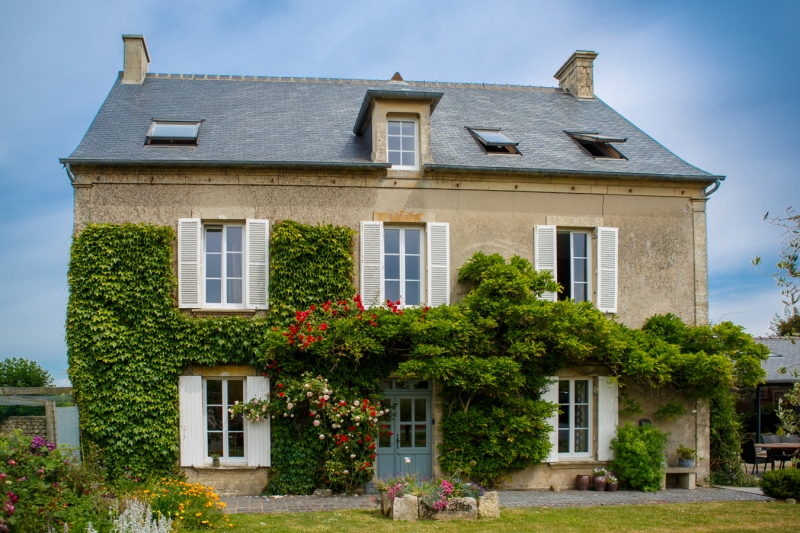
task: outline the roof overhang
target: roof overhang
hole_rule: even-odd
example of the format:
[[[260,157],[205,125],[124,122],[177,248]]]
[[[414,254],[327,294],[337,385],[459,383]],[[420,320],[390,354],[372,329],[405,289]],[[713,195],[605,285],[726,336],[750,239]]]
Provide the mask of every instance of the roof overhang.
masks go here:
[[[429,101],[431,106],[430,110],[432,114],[444,94],[443,92],[420,91],[405,89],[368,89],[365,95],[354,126],[353,131],[356,135],[360,135],[364,126],[364,123],[368,117],[370,108],[373,101],[377,99]]]
[[[340,168],[363,169],[383,169],[392,167],[390,163],[356,162],[320,162],[298,161],[259,161],[237,160],[137,160],[115,159],[84,159],[62,158],[58,160],[62,165],[91,166],[123,166],[160,167],[178,166],[184,167],[252,167],[289,168]]]

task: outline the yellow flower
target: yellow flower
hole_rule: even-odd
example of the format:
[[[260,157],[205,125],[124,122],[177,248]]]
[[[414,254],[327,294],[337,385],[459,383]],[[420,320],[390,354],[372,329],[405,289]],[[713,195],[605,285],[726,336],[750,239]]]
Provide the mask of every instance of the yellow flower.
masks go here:
[[[195,516],[198,517],[199,517],[203,514],[201,512],[197,512]]]

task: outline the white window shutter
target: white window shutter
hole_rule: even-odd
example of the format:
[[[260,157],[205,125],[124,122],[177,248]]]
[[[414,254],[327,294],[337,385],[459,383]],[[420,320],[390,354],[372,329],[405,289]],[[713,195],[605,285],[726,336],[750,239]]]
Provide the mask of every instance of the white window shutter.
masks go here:
[[[205,438],[203,404],[203,388],[201,376],[179,376],[179,412],[180,450],[180,465],[184,467],[203,466],[205,462]]]
[[[200,219],[179,219],[178,224],[178,276],[179,308],[197,308],[201,306],[201,286],[202,282],[201,265],[201,237],[202,225]]]
[[[253,423],[247,422],[247,442],[246,453],[248,461],[248,466],[263,467],[267,467],[271,466],[271,450],[270,421],[268,417],[267,421]],[[267,378],[260,376],[248,376],[247,381],[246,402],[256,398],[260,400],[268,396],[270,389],[270,384]]]
[[[551,272],[553,279],[557,281],[556,258],[556,226],[552,225],[538,225],[534,227],[534,268],[538,271],[547,271]],[[541,296],[541,300],[557,301],[557,293],[551,292],[544,292]]]
[[[362,221],[360,229],[360,293],[363,304],[367,307],[382,306],[384,299],[384,256],[383,233],[383,221]]]
[[[551,417],[547,419],[547,423],[553,428],[550,433],[549,437],[550,437],[551,448],[550,453],[546,461],[552,463],[558,461],[558,411]],[[553,403],[557,405],[559,403],[558,390],[558,376],[551,376],[549,379],[552,383],[547,391],[543,393],[541,399],[548,402]]]
[[[268,309],[269,263],[269,220],[249,219],[246,222],[247,246],[247,266],[246,270],[247,280],[247,308],[252,309]]]
[[[430,222],[426,224],[427,246],[427,272],[428,276],[427,293],[427,300],[429,306],[449,305],[450,301],[450,250],[449,223],[440,223]]]
[[[597,227],[598,280],[597,303],[598,310],[608,313],[617,313],[618,287],[618,228]]]
[[[612,461],[614,457],[610,447],[613,438],[618,424],[618,384],[616,380],[606,376],[599,376],[598,381],[598,452],[597,457],[598,461]]]

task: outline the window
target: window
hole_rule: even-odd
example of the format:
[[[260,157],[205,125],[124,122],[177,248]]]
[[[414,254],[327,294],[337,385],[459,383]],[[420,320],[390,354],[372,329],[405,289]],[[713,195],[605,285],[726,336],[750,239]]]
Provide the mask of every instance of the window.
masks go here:
[[[557,263],[556,280],[563,286],[563,291],[557,295],[559,300],[573,299],[577,301],[587,301],[591,299],[589,270],[590,260],[589,252],[591,239],[589,234],[585,232],[565,232],[557,232]]]
[[[500,132],[500,128],[478,128],[466,127],[487,154],[497,154],[520,155],[517,147],[518,143],[513,141],[504,134]]]
[[[205,282],[204,300],[206,305],[211,306],[244,307],[244,227],[240,225],[205,225],[204,230],[204,254]]]
[[[197,144],[200,122],[170,121],[153,121],[146,137],[146,145],[184,146],[188,145],[192,146]]]
[[[243,460],[245,456],[245,446],[244,423],[242,415],[237,415],[232,420],[227,411],[236,402],[243,403],[245,396],[244,379],[234,379],[220,378],[204,380],[205,392],[206,443],[208,458],[217,453],[221,458]]]
[[[388,162],[391,163],[393,168],[417,169],[417,132],[416,121],[412,120],[389,120],[387,124],[387,140]]]
[[[626,142],[627,138],[613,137],[600,135],[596,133],[581,133],[577,132],[571,133],[567,132],[583,149],[596,159],[627,159],[616,149],[609,143],[622,143]]]
[[[385,267],[384,282],[384,290],[385,298],[394,302],[400,301],[402,306],[411,305],[417,305],[423,303],[423,285],[422,281],[423,265],[422,257],[423,245],[423,228],[414,228],[384,227],[384,263]]]
[[[558,416],[558,453],[572,455],[589,455],[591,446],[591,381],[588,379],[558,380],[558,400],[560,412]]]

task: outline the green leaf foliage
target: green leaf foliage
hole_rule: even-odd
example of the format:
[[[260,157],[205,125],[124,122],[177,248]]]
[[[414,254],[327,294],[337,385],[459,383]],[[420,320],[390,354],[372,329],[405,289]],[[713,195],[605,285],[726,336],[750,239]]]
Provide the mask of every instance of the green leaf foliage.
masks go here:
[[[611,444],[614,454],[611,469],[624,487],[647,492],[656,492],[660,487],[665,472],[666,464],[665,452],[668,435],[657,428],[649,425],[639,426],[630,423],[617,428],[617,433]]]
[[[760,485],[764,494],[773,498],[782,499],[794,498],[796,500],[800,499],[800,469],[794,468],[786,468],[775,471],[766,472],[761,476]]]

